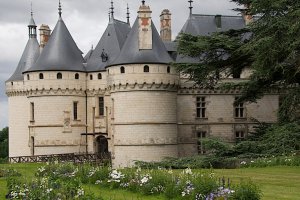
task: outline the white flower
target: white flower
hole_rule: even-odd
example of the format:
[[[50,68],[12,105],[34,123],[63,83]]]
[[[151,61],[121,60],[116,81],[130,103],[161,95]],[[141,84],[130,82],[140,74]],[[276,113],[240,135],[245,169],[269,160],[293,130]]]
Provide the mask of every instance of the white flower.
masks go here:
[[[243,165],[247,164],[246,161],[243,161],[239,164]]]
[[[190,168],[186,168],[183,172],[185,174],[190,174],[191,175],[192,174],[192,170]]]
[[[54,190],[51,188],[50,188],[46,190],[47,195],[48,194]]]
[[[79,196],[83,196],[84,194],[84,190],[81,188],[80,187],[77,191],[77,195]]]
[[[97,185],[102,183],[102,181],[100,180],[98,180],[94,183]]]
[[[252,161],[251,159],[251,163],[254,163],[253,159]]]
[[[185,197],[186,193],[184,191],[181,193],[183,197],[184,195]]]
[[[171,169],[166,172],[169,174],[173,174],[173,171]]]

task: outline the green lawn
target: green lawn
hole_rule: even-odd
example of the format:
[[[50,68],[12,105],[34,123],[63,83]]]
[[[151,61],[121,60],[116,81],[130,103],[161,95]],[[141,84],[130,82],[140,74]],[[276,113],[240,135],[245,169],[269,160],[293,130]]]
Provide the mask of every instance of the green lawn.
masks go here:
[[[250,179],[257,184],[258,184],[263,192],[263,199],[270,200],[282,200],[286,199],[295,200],[300,200],[300,167],[286,167],[280,166],[278,167],[254,168],[233,169],[215,170],[216,175],[221,177],[223,176],[227,178],[229,177],[233,183],[237,183],[243,179],[246,180]],[[165,199],[161,196],[147,197],[139,195],[134,193],[121,190],[112,190],[105,188],[101,188],[97,185],[85,185],[84,187],[87,192],[91,192],[97,195],[101,195],[104,199],[113,200],[154,200]],[[15,169],[22,173],[22,178],[27,179],[31,179],[34,175],[35,171],[40,164],[14,164],[12,165],[0,165],[0,168],[6,168],[10,167]],[[5,199],[4,196],[7,192],[6,187],[6,182],[4,178],[0,178],[0,200]]]

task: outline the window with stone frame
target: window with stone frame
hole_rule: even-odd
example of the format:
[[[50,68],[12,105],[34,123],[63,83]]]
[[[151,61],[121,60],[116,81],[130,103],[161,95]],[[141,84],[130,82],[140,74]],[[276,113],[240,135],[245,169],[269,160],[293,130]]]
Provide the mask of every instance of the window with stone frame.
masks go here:
[[[205,131],[198,131],[197,134],[197,150],[198,154],[205,154],[206,152],[205,148],[203,144],[203,138],[204,140],[207,136],[207,132]]]
[[[104,97],[99,97],[99,116],[104,116]]]
[[[245,110],[244,103],[237,103],[239,104],[234,105],[234,117],[237,118],[245,118]],[[234,99],[236,100],[239,98],[237,97]]]
[[[78,120],[78,102],[74,101],[76,102],[73,102],[73,116],[74,120]]]
[[[240,143],[239,142],[244,140],[245,138],[245,131],[243,130],[237,130],[239,131],[235,131],[235,139],[236,143]]]
[[[34,106],[34,102],[30,102],[30,121],[33,122],[35,121],[35,112],[34,114],[35,111]]]
[[[206,103],[207,105],[206,101],[206,97],[196,97],[196,117],[199,118],[207,118],[206,109],[207,109],[206,106],[207,106]]]

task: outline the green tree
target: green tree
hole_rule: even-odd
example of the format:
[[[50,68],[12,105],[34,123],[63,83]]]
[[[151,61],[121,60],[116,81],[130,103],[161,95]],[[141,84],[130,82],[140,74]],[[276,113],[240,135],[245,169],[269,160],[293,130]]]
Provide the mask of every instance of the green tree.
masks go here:
[[[3,128],[1,132],[0,130],[0,158],[4,158],[8,157],[8,127],[4,128]]]
[[[199,85],[203,87],[219,87],[220,73],[228,75],[232,75],[247,67],[253,71],[249,81],[241,83],[223,85],[223,87],[237,87],[242,88],[242,97],[237,101],[247,101],[254,102],[264,94],[273,90],[283,92],[285,92],[283,96],[280,111],[280,120],[283,122],[296,121],[300,121],[300,91],[299,87],[300,81],[300,0],[231,0],[239,5],[247,4],[251,6],[247,9],[235,9],[238,11],[257,16],[253,22],[243,30],[231,30],[226,32],[216,33],[211,36],[195,36],[183,34],[179,37],[178,52],[183,55],[198,58],[199,62],[196,64],[175,64],[181,72],[187,74]]]

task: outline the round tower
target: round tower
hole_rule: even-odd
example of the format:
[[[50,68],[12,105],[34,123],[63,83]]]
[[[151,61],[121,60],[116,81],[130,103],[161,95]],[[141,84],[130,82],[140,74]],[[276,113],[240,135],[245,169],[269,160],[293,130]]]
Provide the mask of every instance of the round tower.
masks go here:
[[[145,161],[159,161],[166,157],[178,157],[177,128],[177,89],[179,77],[176,71],[168,64],[172,61],[151,19],[151,12],[150,7],[145,5],[143,0],[143,4],[140,7],[137,18],[119,55],[111,64],[107,69],[108,86],[111,92],[112,108],[112,116],[113,162],[114,167],[123,167],[132,166],[136,160]]]

